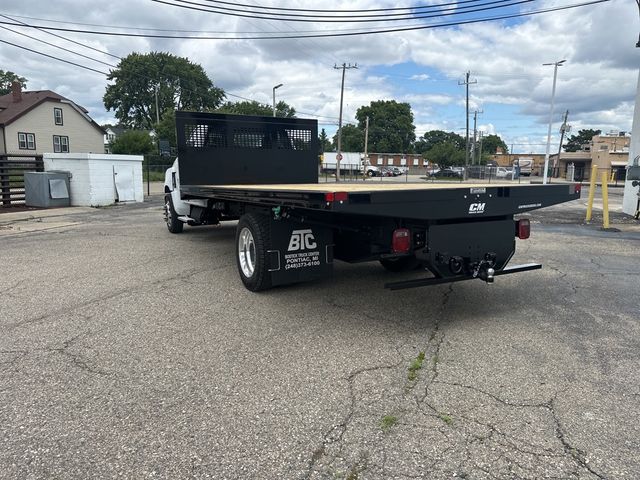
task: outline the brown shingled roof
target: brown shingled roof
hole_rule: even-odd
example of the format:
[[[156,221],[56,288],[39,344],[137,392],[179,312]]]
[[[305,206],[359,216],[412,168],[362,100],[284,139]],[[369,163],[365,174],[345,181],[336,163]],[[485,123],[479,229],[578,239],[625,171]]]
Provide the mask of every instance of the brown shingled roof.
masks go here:
[[[37,106],[46,101],[55,101],[53,102],[67,101],[73,103],[86,114],[87,110],[68,99],[50,90],[43,90],[41,91],[25,91],[21,93],[22,100],[18,102],[14,102],[12,93],[0,96],[0,126],[8,125]]]

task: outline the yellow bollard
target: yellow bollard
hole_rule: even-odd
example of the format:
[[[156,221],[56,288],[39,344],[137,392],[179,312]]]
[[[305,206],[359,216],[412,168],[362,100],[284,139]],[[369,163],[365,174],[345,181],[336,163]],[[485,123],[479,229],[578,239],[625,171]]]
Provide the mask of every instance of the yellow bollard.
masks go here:
[[[591,221],[593,204],[595,194],[597,174],[598,169],[597,165],[593,165],[592,167],[590,179],[590,185],[588,201],[586,219],[587,222]]]
[[[602,176],[602,186],[603,208],[603,229],[609,229],[609,221],[608,198],[608,192],[607,173],[603,171]]]

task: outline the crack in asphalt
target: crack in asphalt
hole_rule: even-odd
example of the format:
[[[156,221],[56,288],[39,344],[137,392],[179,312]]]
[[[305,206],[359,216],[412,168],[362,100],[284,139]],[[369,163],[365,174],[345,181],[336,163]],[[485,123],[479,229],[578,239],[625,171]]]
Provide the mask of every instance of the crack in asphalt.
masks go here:
[[[567,440],[567,436],[562,426],[554,406],[555,398],[550,400],[547,407],[551,414],[556,426],[556,436],[563,446],[565,453],[572,457],[578,465],[600,479],[606,479],[605,476],[597,472],[589,465],[586,452],[575,447]]]
[[[103,376],[112,375],[110,373],[92,366],[82,354],[69,351],[74,347],[76,347],[81,338],[86,337],[92,333],[88,331],[76,335],[62,342],[62,346],[58,347],[48,346],[40,348],[36,348],[29,350],[1,350],[0,355],[5,354],[16,354],[15,357],[7,361],[0,362],[0,365],[6,365],[9,367],[14,367],[28,356],[36,352],[43,352],[57,354],[69,358],[74,366],[86,372]]]
[[[514,479],[530,480],[539,477],[541,467],[554,459],[556,471],[547,472],[545,478],[578,478],[586,473],[601,479],[607,478],[589,464],[586,452],[575,447],[569,439],[556,410],[556,399],[563,391],[557,392],[548,401],[510,400],[478,387],[440,378],[441,357],[446,334],[443,330],[442,319],[455,288],[450,284],[444,293],[424,350],[428,367],[418,371],[417,379],[407,381],[405,363],[400,347],[396,347],[396,353],[401,360],[395,364],[366,367],[353,371],[347,378],[349,393],[348,411],[342,422],[329,428],[325,433],[319,446],[313,451],[303,478],[307,480],[331,471],[335,473],[338,466],[347,471],[348,478],[356,478],[366,470],[375,478],[388,478],[390,453],[387,441],[376,442],[376,449],[370,452],[366,449],[359,451],[360,459],[349,461],[348,448],[357,447],[351,443],[344,445],[344,438],[359,410],[359,398],[356,382],[359,375],[385,370],[396,370],[403,376],[400,401],[410,400],[418,409],[397,407],[398,416],[407,420],[397,422],[382,438],[391,438],[404,427],[425,428],[424,424],[413,424],[408,417],[413,413],[419,413],[431,422],[436,421],[442,425],[428,428],[443,436],[444,444],[439,447],[435,459],[432,452],[422,452],[416,449],[399,452],[421,459],[422,471],[417,472],[393,470],[396,478],[424,478],[425,472],[449,472],[453,477],[472,478],[474,474],[494,478],[504,478],[505,474]],[[544,443],[538,444],[517,436],[490,422],[476,419],[464,414],[456,414],[455,421],[449,413],[431,403],[430,396],[438,385],[475,393],[488,398],[505,408],[541,410],[550,416],[549,433],[558,444],[549,443],[544,432]],[[478,455],[490,448],[490,460],[478,461]],[[568,279],[568,274],[552,266],[561,279]],[[361,463],[363,453],[378,457]],[[422,387],[419,396],[412,393],[419,383]],[[450,457],[460,456],[452,466]],[[568,282],[575,294],[578,287]],[[338,450],[330,453],[330,445]],[[530,463],[523,462],[521,458],[528,458]]]
[[[77,335],[63,342],[61,347],[46,347],[44,350],[62,355],[71,359],[73,365],[86,372],[104,376],[111,375],[111,373],[93,367],[89,364],[84,356],[78,353],[74,353],[69,350],[82,338],[88,336],[91,332],[88,331]]]
[[[105,295],[98,296],[89,300],[65,307],[54,310],[40,316],[0,326],[0,329],[15,329],[25,325],[40,323],[58,315],[71,313],[81,308],[90,306],[104,301],[113,299],[124,294],[132,294],[143,291],[144,289],[155,286],[161,286],[166,283],[177,280],[185,281],[183,279],[205,272],[210,272],[212,268],[206,268],[196,269],[194,268],[162,279],[144,283],[136,287],[132,287],[123,288],[113,291]]]
[[[319,460],[328,455],[326,449],[328,445],[341,442],[356,412],[357,397],[354,386],[355,380],[360,374],[373,372],[381,370],[397,369],[400,365],[401,361],[392,365],[384,365],[372,367],[363,367],[352,372],[347,378],[348,386],[349,390],[350,406],[346,416],[340,424],[334,425],[324,434],[323,439],[320,446],[314,450],[308,465],[306,474],[301,478],[306,480],[311,478],[314,472],[315,466]],[[339,457],[342,452],[342,447],[341,445],[338,452],[329,462],[329,466]]]

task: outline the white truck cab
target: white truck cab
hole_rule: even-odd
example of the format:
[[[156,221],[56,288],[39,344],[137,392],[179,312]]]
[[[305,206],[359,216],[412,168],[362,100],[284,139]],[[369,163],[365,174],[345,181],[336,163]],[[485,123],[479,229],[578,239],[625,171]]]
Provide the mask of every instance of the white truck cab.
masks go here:
[[[172,166],[166,170],[165,174],[164,187],[165,196],[164,209],[165,218],[168,228],[171,233],[181,233],[185,222],[190,225],[199,225],[203,223],[207,223],[202,217],[201,212],[205,210],[207,206],[207,200],[195,199],[184,200],[181,198],[179,168],[179,162],[177,157]]]

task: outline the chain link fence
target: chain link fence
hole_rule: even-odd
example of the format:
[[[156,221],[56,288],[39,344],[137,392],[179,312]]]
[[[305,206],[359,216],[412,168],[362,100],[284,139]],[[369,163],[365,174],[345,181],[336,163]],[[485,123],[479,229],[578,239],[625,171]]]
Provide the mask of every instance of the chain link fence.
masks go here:
[[[153,193],[159,193],[151,185],[159,183],[164,184],[165,172],[174,162],[177,156],[173,155],[161,155],[155,154],[153,155],[145,155],[143,163],[143,180],[146,186],[147,195],[151,195],[153,189]]]

